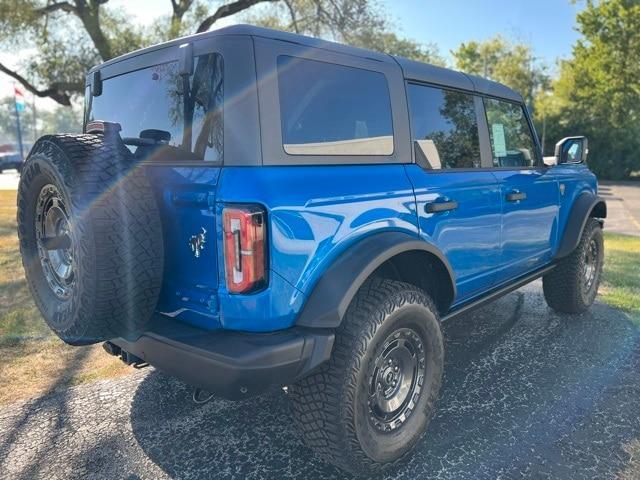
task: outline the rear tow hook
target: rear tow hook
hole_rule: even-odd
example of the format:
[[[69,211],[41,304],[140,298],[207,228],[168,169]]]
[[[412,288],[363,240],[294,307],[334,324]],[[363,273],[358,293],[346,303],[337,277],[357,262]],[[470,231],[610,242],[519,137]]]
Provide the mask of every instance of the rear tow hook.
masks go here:
[[[214,394],[209,393],[202,389],[197,387],[195,387],[193,391],[192,398],[193,402],[198,405],[204,404],[210,401],[214,396]]]

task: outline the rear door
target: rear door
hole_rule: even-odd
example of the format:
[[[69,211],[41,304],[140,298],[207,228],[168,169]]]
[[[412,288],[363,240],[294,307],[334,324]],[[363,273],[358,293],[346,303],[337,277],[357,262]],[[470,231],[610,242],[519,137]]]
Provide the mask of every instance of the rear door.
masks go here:
[[[493,171],[500,184],[500,192],[502,204],[502,237],[501,246],[502,254],[500,270],[497,277],[498,282],[506,282],[541,267],[551,261],[553,247],[557,233],[559,206],[559,188],[557,179],[552,169],[544,166],[532,129],[522,104],[491,98],[484,98],[484,104],[492,153]]]
[[[501,215],[500,186],[491,171],[483,168],[478,123],[480,119],[478,107],[481,100],[470,93],[410,82],[407,86],[412,134],[416,163],[406,166],[407,173],[414,187],[417,203],[417,210],[421,235],[433,243],[443,252],[450,263],[456,277],[457,293],[456,303],[460,303],[488,289],[493,285],[500,260],[500,239]]]

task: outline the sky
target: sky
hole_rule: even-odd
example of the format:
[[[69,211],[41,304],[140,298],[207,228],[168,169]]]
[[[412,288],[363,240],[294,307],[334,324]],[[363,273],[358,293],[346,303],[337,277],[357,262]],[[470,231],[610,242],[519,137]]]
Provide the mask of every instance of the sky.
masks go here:
[[[422,43],[432,43],[437,45],[441,54],[451,63],[450,51],[455,49],[463,42],[488,39],[498,33],[509,39],[528,44],[532,47],[537,61],[545,65],[553,72],[556,59],[570,57],[572,45],[578,37],[575,27],[575,15],[583,6],[582,0],[575,3],[567,0],[378,0],[388,13],[395,30],[399,35]],[[170,0],[111,0],[108,5],[121,8],[130,13],[139,23],[148,24],[159,16],[170,14]],[[0,73],[0,96],[11,94],[13,81],[5,75]],[[14,67],[21,52],[0,52],[0,61]],[[238,18],[230,17],[218,25],[223,26],[237,22]],[[39,101],[40,108],[49,108],[53,105],[52,101]]]
[[[498,33],[506,37],[532,46],[536,56],[552,67],[556,59],[570,56],[572,45],[578,37],[575,27],[576,14],[583,8],[582,2],[573,3],[568,0],[422,0],[385,0],[383,2],[402,35],[423,43],[434,43],[438,45],[441,53],[446,57],[463,42],[488,39]]]

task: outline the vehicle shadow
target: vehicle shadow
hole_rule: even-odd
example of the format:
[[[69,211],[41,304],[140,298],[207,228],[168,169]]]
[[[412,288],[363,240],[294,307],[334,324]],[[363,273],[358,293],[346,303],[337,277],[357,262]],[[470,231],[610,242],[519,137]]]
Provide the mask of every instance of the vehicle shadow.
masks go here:
[[[70,389],[61,388],[86,360],[90,352],[89,348],[78,348],[58,377],[53,379],[47,391],[37,398],[27,401],[23,410],[13,421],[9,428],[1,432],[0,441],[0,478],[7,478],[2,475],[3,471],[8,471],[9,463],[16,460],[12,455],[12,449],[24,441],[24,437],[29,435],[29,432],[37,432],[42,442],[43,448],[39,450],[39,455],[25,464],[23,469],[12,477],[16,479],[29,479],[36,478],[39,472],[47,462],[51,452],[57,448],[58,442],[64,434],[63,426],[68,419],[69,411],[69,404],[72,400],[72,393]],[[51,395],[56,391],[58,395]]]
[[[610,478],[628,466],[629,456],[622,448],[640,437],[640,331],[623,313],[599,304],[581,316],[558,317],[549,310],[541,297],[539,283],[471,314],[446,323],[447,362],[445,381],[437,412],[425,436],[412,455],[400,466],[382,478],[510,478],[524,476],[560,478]],[[172,478],[345,478],[345,474],[315,458],[295,435],[284,390],[275,389],[265,395],[237,403],[216,399],[201,407],[192,404],[190,388],[159,372],[151,372],[138,387],[130,414],[133,433],[147,456]]]

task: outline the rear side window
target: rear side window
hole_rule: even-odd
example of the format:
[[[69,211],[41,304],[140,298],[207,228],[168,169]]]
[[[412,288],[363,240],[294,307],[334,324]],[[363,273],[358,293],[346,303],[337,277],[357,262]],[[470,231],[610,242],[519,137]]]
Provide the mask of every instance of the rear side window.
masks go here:
[[[285,152],[294,155],[391,155],[393,151],[393,133],[391,107],[388,85],[385,76],[378,72],[289,56],[279,56],[277,60],[282,139]]]
[[[223,150],[223,73],[222,56],[214,53],[196,57],[194,71],[190,77],[184,77],[179,74],[177,62],[156,65],[104,80],[102,94],[92,99],[87,117],[87,121],[100,120],[119,123],[122,129],[120,133],[127,147],[140,159],[167,161],[203,160],[221,162]]]
[[[536,150],[531,130],[521,105],[495,99],[484,98],[484,101],[492,149],[493,155],[493,166],[498,167],[530,167],[536,165]]]
[[[408,91],[412,133],[417,162],[426,168],[433,169],[479,168],[481,164],[477,119],[474,98],[472,94],[415,84],[408,84]]]

